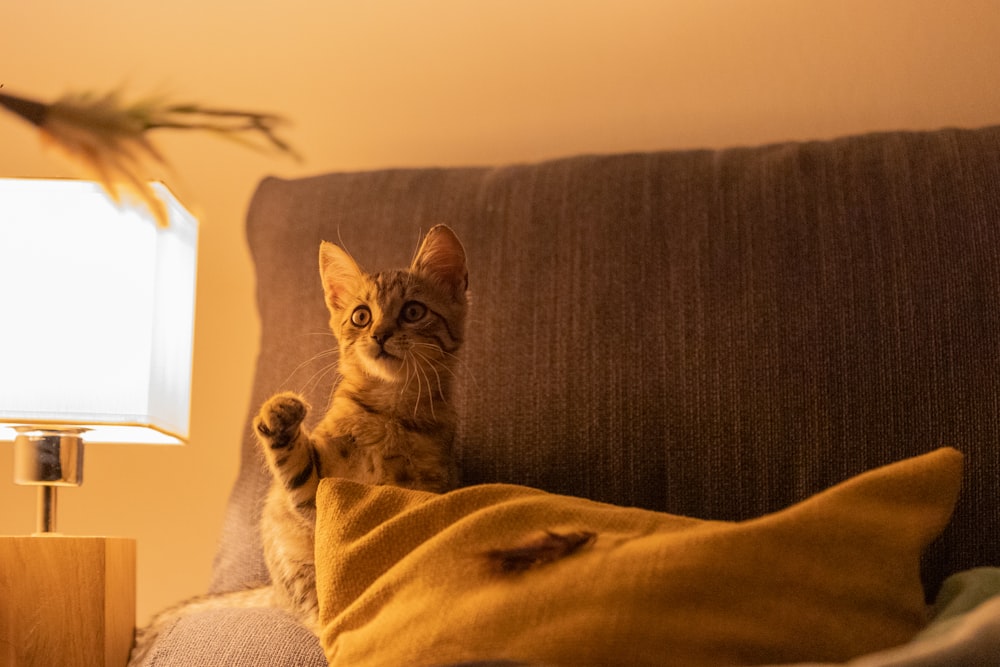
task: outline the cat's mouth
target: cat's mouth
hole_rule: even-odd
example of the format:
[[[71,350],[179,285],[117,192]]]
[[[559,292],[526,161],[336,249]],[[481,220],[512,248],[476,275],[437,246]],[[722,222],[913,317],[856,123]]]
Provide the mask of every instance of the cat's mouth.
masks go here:
[[[384,349],[370,349],[368,353],[363,355],[364,364],[368,373],[373,376],[388,382],[394,382],[398,381],[400,371],[403,367],[403,360]]]

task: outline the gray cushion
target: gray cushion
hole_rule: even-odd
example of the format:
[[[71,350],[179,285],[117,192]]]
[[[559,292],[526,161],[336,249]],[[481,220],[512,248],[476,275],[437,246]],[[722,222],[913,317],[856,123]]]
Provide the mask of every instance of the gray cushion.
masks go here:
[[[979,130],[888,134],[730,150],[594,156],[496,168],[390,170],[261,182],[248,214],[248,238],[257,270],[262,338],[250,413],[278,389],[303,390],[315,406],[325,406],[335,375],[324,352],[331,348],[315,258],[320,239],[342,241],[365,268],[406,265],[423,231],[441,221],[455,228],[468,250],[473,301],[461,380],[461,450],[465,483],[510,482],[610,502],[712,519],[743,519],[777,510],[863,470],[950,444],[968,454],[965,490],[952,526],[926,558],[926,581],[931,592],[951,572],[1000,559],[1000,336],[1000,127]],[[215,591],[234,588],[264,573],[254,522],[268,480],[247,430],[240,477],[233,492],[212,584]]]
[[[272,667],[326,667],[327,661],[316,637],[281,609],[218,609],[199,613],[182,619],[167,629],[141,667],[226,667],[253,665]]]

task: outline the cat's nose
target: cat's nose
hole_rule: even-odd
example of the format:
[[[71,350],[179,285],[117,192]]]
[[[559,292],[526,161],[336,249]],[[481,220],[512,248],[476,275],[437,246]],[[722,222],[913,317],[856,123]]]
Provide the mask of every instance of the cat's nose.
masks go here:
[[[377,331],[372,334],[372,338],[378,343],[380,347],[384,346],[385,342],[392,336],[392,331]]]

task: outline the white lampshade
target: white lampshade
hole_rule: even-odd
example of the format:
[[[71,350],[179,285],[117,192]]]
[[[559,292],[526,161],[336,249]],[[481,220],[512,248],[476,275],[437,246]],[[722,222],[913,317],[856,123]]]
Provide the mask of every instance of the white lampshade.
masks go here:
[[[160,228],[147,210],[129,204],[115,205],[96,183],[70,180],[0,179],[0,440],[14,440],[14,426],[77,426],[85,428],[85,441],[163,444],[180,444],[188,438],[194,319],[197,223],[164,186],[154,185],[169,209],[169,226]]]

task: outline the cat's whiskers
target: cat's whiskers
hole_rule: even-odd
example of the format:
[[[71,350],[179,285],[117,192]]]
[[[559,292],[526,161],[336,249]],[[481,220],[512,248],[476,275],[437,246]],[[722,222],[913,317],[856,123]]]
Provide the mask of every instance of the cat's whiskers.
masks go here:
[[[457,380],[461,378],[452,366],[456,364],[460,367],[466,377],[472,380],[477,389],[479,388],[478,382],[471,370],[469,364],[461,357],[453,353],[447,351],[435,344],[418,342],[413,345],[424,347],[428,347],[440,354],[449,357],[451,361],[441,365]]]
[[[460,380],[461,377],[452,366],[457,363],[467,378],[471,379],[476,388],[479,388],[478,382],[467,363],[462,358],[455,354],[443,350],[440,346],[429,343],[419,343],[414,343],[415,346],[426,347],[430,348],[440,354],[450,358],[448,362],[441,363],[440,366],[447,370],[455,380]]]
[[[410,350],[414,355],[422,359],[430,368],[434,373],[436,377],[438,389],[438,396],[443,401],[447,400],[442,383],[440,374],[437,369],[436,364],[427,356],[415,350]],[[430,392],[431,389],[428,375],[428,391]],[[432,395],[431,400],[433,407],[433,397]]]
[[[416,378],[416,397],[413,404],[413,417],[417,420],[422,394],[422,390],[423,384],[421,378],[421,369],[419,363],[412,353],[412,350],[408,350],[404,355],[404,363],[407,368],[407,380],[400,395],[402,399],[406,391],[409,387],[412,380]],[[433,417],[433,404],[431,404],[432,414]]]
[[[325,357],[340,353],[337,347],[332,347],[324,350],[312,356],[298,364],[291,372],[285,381],[287,382],[293,376],[305,367],[312,363]]]
[[[403,360],[407,373],[406,379],[399,393],[399,398],[402,399],[409,387],[412,380],[413,375],[415,371],[411,369],[411,363],[412,361],[408,353],[404,355]]]
[[[306,391],[308,388],[317,386],[327,375],[338,372],[341,359],[337,355],[331,362],[323,365],[316,370],[303,384],[303,391]],[[322,356],[332,357],[336,355],[330,354]]]
[[[427,390],[427,403],[433,420],[437,420],[434,404],[434,396],[433,387],[423,363],[421,361],[428,363],[427,357],[419,353],[411,347],[406,353],[405,357],[408,362],[412,362],[414,368],[417,381],[417,394],[414,404],[414,409],[413,413],[414,419],[418,418],[422,397],[423,399],[423,386],[426,382]]]
[[[336,336],[330,331],[313,331],[301,335],[306,336],[312,336],[327,337],[336,339]]]
[[[321,351],[297,365],[285,379],[281,384],[283,386],[288,384],[297,373],[314,362],[319,361],[325,358],[335,356],[334,361],[321,367],[316,371],[304,382],[300,391],[305,392],[311,386],[318,382],[331,371],[336,370],[339,364],[339,349],[335,347]]]
[[[406,356],[413,361],[417,383],[417,396],[414,402],[413,417],[417,420],[422,394],[422,384],[421,380],[422,374],[420,366],[412,354],[412,350],[408,350]],[[432,418],[433,416],[433,405],[431,402]]]
[[[327,357],[335,357],[332,363],[322,366],[311,375],[300,387],[299,392],[307,392],[312,387],[316,386],[327,375],[339,367],[340,357],[340,351],[336,336],[331,332],[314,332],[303,334],[308,336],[330,338],[334,340],[334,345],[317,353],[298,364],[281,385],[287,385],[296,374],[305,367]]]

